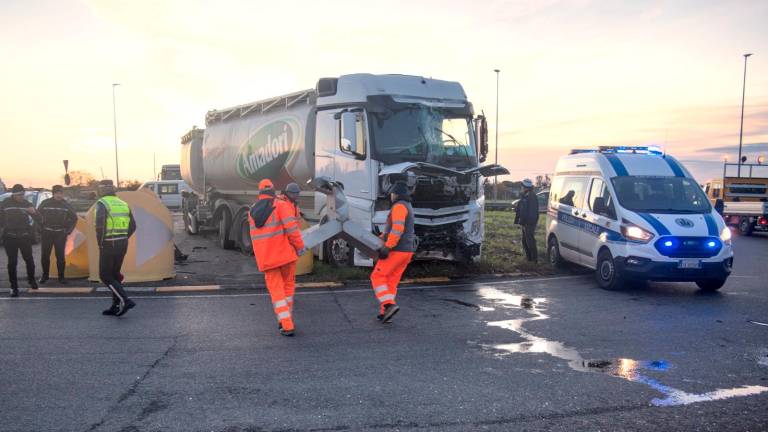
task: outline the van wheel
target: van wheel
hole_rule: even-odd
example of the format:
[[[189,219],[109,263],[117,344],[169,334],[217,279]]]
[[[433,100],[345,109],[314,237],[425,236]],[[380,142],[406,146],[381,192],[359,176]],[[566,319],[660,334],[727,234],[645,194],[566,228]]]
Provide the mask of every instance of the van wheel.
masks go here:
[[[547,255],[548,260],[551,265],[556,268],[561,268],[563,265],[563,260],[560,254],[559,250],[559,246],[556,236],[551,236],[548,242]]]
[[[725,283],[727,279],[714,278],[712,279],[708,279],[696,281],[697,286],[699,287],[701,291],[710,292],[714,292],[720,289]]]
[[[753,227],[749,217],[743,217],[740,219],[739,226],[739,231],[741,235],[746,236],[751,236],[752,234]]]
[[[624,280],[623,276],[617,267],[611,253],[606,249],[602,249],[598,255],[597,264],[595,274],[597,282],[602,289],[609,290],[617,290],[623,287]]]
[[[228,234],[231,228],[232,224],[231,217],[228,210],[222,211],[219,219],[218,236],[218,242],[219,246],[223,249],[233,249],[235,245],[233,241],[228,238]]]

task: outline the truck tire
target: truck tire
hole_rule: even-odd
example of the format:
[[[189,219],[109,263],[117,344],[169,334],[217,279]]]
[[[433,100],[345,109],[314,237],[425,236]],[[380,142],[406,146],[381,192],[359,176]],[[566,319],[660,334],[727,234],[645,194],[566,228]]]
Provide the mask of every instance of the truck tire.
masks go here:
[[[624,278],[616,265],[613,257],[609,250],[604,249],[599,252],[595,274],[598,285],[603,289],[608,290],[617,290],[622,288],[624,284]]]
[[[193,225],[194,221],[193,223],[192,219],[186,209],[183,209],[182,217],[186,233],[190,235],[197,235],[198,233],[197,229]]]
[[[232,224],[232,219],[230,214],[228,210],[225,210],[220,213],[218,228],[218,242],[219,246],[223,249],[234,249],[236,243],[228,238],[228,234],[231,228]]]
[[[752,235],[753,227],[750,217],[741,217],[739,223],[739,231],[741,235],[746,236],[750,236]]]
[[[558,241],[556,237],[553,235],[550,237],[548,242],[547,255],[548,260],[551,265],[556,268],[563,268],[563,260],[560,254]]]
[[[323,256],[326,262],[327,263],[334,267],[348,267],[354,265],[354,247],[350,245],[344,239],[334,239],[323,242]]]
[[[240,251],[245,255],[249,256],[253,255],[253,245],[251,241],[250,229],[250,225],[247,217],[240,217],[239,224],[240,228],[238,232],[240,233],[239,246]]]
[[[696,281],[697,286],[699,287],[701,291],[708,292],[714,292],[720,289],[725,283],[727,279],[716,278],[711,279],[707,279],[699,281]]]

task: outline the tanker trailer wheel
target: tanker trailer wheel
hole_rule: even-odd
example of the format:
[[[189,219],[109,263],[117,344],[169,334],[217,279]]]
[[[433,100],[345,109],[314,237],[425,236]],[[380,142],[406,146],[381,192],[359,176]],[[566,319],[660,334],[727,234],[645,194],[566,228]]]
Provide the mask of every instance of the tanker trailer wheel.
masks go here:
[[[218,242],[219,246],[223,249],[234,249],[235,245],[233,241],[228,238],[228,234],[231,228],[232,224],[232,218],[228,210],[223,210],[220,214],[219,218],[218,231]]]
[[[239,223],[240,227],[239,232],[240,233],[239,246],[240,250],[244,255],[249,256],[253,254],[253,245],[251,240],[250,229],[250,225],[247,216],[240,217]]]
[[[751,236],[752,234],[753,229],[751,219],[750,217],[742,217],[740,218],[739,227],[739,231],[741,235],[746,236]]]
[[[190,215],[186,205],[182,205],[182,217],[185,229],[186,232],[190,235],[198,235],[198,230],[197,223]]]

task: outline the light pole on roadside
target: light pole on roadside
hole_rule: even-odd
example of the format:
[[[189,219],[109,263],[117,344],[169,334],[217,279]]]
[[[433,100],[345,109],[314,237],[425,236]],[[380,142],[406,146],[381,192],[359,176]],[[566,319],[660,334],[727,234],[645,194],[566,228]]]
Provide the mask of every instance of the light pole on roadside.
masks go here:
[[[748,57],[752,55],[752,53],[743,54],[744,58],[744,62],[743,85],[742,100],[741,113],[740,130],[739,141],[739,151],[737,163],[737,177],[740,177],[740,170],[742,162],[742,148],[743,126],[744,111],[745,93],[745,88],[747,65],[747,61]]]
[[[115,157],[116,181],[116,187],[119,191],[119,184],[120,186],[119,177],[118,149],[117,138],[117,129],[116,114],[115,91],[115,87],[121,85],[118,83],[112,83],[113,109],[113,117],[114,135]]]
[[[496,115],[495,138],[495,164],[499,165],[498,164],[498,137],[499,131],[498,127],[499,123],[499,77],[500,69],[493,69],[496,74]],[[498,200],[498,183],[497,185],[498,176],[494,176],[494,201]]]

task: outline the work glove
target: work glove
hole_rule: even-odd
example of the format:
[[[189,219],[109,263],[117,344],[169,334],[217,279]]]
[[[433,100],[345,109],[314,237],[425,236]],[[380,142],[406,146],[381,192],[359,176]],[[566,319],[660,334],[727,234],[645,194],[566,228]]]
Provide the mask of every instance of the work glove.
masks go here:
[[[384,259],[388,258],[390,251],[390,249],[385,246],[383,247],[382,247],[378,250],[379,256],[380,259]]]

